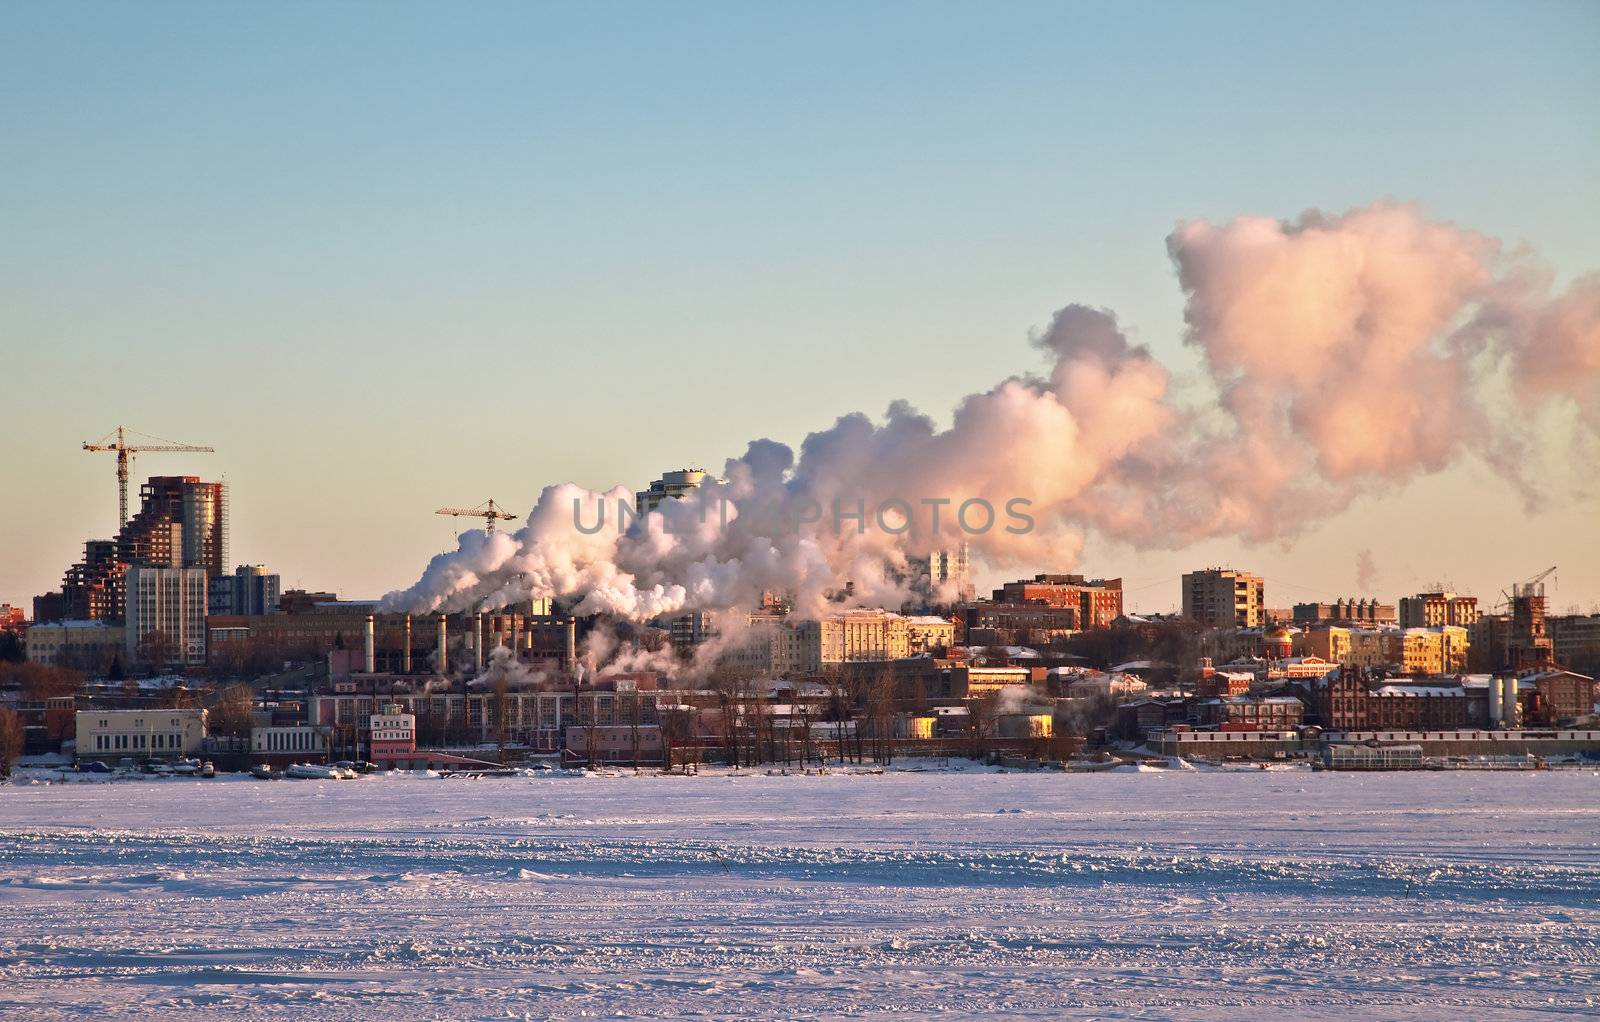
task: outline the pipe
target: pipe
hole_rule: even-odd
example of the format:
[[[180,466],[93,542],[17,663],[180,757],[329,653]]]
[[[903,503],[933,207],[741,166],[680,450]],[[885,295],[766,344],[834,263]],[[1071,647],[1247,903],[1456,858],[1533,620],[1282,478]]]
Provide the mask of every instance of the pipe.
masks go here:
[[[408,674],[412,671],[411,616],[409,612],[404,616],[403,630],[402,672]]]
[[[375,615],[369,614],[366,619],[365,631],[364,654],[365,673],[375,673]]]
[[[441,675],[448,675],[447,617],[443,612],[438,615],[437,636],[436,670]]]

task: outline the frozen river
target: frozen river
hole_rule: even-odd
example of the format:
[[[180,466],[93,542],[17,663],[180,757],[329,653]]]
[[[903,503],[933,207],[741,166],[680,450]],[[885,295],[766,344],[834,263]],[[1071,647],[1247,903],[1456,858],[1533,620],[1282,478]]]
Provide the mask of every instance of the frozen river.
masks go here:
[[[198,780],[0,787],[0,1018],[302,1018],[1150,1018],[1581,1018],[1600,1014],[1600,776],[1596,772],[1368,774],[1166,772],[1087,775],[955,774],[454,780],[389,777],[350,782]]]

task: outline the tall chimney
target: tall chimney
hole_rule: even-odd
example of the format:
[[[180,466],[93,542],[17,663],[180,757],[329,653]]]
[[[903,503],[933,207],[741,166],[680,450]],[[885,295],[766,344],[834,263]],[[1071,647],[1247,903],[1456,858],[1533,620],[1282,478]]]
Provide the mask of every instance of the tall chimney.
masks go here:
[[[565,639],[565,667],[570,670],[575,662],[575,618],[569,616],[566,620]]]
[[[412,671],[411,616],[409,612],[404,616],[403,631],[402,672],[408,674]]]
[[[475,667],[478,672],[482,672],[484,665],[484,655],[483,651],[484,641],[484,625],[483,614],[481,610],[476,614],[474,628],[474,637]]]
[[[520,612],[512,611],[511,616],[511,646],[514,660],[520,656],[522,616]]]
[[[438,617],[436,669],[440,675],[448,675],[447,635],[447,619],[445,614],[441,612]]]
[[[366,617],[364,651],[365,655],[364,662],[365,673],[375,673],[375,616],[370,614]]]

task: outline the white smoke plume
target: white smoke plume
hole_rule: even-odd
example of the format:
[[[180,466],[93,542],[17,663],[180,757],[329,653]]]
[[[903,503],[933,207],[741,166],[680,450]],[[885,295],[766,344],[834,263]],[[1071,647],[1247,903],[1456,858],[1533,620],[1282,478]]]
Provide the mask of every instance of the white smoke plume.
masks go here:
[[[1068,568],[1095,532],[1142,546],[1180,547],[1207,537],[1235,535],[1257,540],[1286,536],[1347,505],[1356,495],[1434,472],[1471,452],[1515,477],[1527,432],[1494,396],[1497,387],[1517,401],[1572,405],[1581,429],[1600,432],[1600,275],[1583,276],[1557,294],[1551,273],[1490,237],[1427,217],[1414,205],[1378,204],[1333,217],[1312,211],[1289,223],[1260,218],[1180,224],[1166,241],[1186,298],[1186,337],[1215,388],[1215,402],[1186,405],[1169,392],[1169,371],[1144,347],[1130,343],[1111,311],[1069,304],[1033,340],[1048,363],[960,401],[946,430],[905,402],[895,402],[880,421],[855,413],[806,438],[797,453],[775,440],[755,440],[691,501],[673,501],[623,528],[615,511],[633,500],[626,487],[598,494],[568,483],[545,488],[522,529],[512,534],[463,533],[457,549],[434,558],[415,586],[387,597],[389,607],[414,611],[494,609],[528,597],[561,597],[577,614],[601,613],[636,622],[695,609],[754,608],[766,590],[790,594],[801,614],[815,615],[851,583],[845,604],[896,607],[908,596],[913,558],[965,539],[975,559],[997,566]],[[983,531],[962,530],[955,512],[973,498],[987,501],[995,517]],[[904,517],[896,504],[880,523],[873,511],[898,499],[911,514],[911,529],[890,532]],[[575,524],[574,502],[587,528],[604,502],[605,526],[588,535]],[[778,507],[818,509],[820,522],[807,516],[760,513]],[[833,516],[840,510],[866,512],[865,530]],[[967,524],[984,525],[979,504]]]
[[[1375,560],[1370,548],[1363,547],[1358,553],[1356,563],[1356,582],[1358,590],[1364,595],[1373,592],[1378,584],[1378,573]]]

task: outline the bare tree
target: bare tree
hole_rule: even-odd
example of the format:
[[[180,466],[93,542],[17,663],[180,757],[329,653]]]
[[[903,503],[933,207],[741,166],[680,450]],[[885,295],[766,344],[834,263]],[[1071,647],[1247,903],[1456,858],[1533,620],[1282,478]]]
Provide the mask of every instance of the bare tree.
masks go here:
[[[215,735],[248,739],[253,723],[254,693],[250,686],[240,684],[226,687],[218,692],[208,714],[208,730]]]
[[[148,633],[139,640],[138,648],[142,662],[153,669],[160,669],[174,663],[176,647],[171,637],[163,631],[157,629]]]
[[[25,734],[19,715],[11,708],[0,709],[0,778],[8,778],[14,765],[23,753],[25,745]]]

